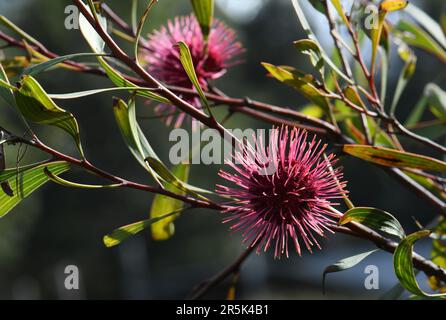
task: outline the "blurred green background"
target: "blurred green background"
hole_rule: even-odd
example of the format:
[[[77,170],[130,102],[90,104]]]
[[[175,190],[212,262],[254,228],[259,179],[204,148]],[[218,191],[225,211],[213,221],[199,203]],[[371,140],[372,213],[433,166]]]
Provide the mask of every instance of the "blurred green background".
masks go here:
[[[151,194],[130,190],[110,190],[100,191],[68,189],[49,183],[0,221],[0,299],[113,299],[184,298],[193,287],[231,263],[244,249],[239,234],[231,234],[218,213],[205,210],[194,210],[177,219],[175,237],[165,242],[152,242],[149,231],[138,235],[111,249],[104,248],[101,237],[118,227],[147,218],[152,198]],[[310,298],[331,299],[341,298],[358,299],[377,298],[398,282],[392,271],[391,256],[386,253],[375,253],[353,270],[328,276],[327,295],[323,297],[321,287],[322,272],[326,266],[340,259],[373,248],[369,243],[340,235],[335,235],[323,242],[323,249],[299,258],[294,253],[290,259],[274,260],[271,253],[251,256],[243,269],[237,291],[237,298],[306,299]],[[216,15],[235,29],[246,49],[244,64],[234,67],[216,85],[233,97],[249,97],[297,109],[305,104],[305,100],[297,93],[266,77],[260,62],[293,65],[309,70],[305,57],[296,53],[292,45],[293,41],[304,37],[289,0],[218,0]],[[146,173],[131,156],[121,138],[112,113],[112,95],[104,94],[77,100],[64,101],[61,105],[75,114],[80,124],[83,143],[88,158],[96,165],[118,175],[142,182],[149,181]],[[394,214],[409,232],[417,229],[413,217],[423,223],[430,221],[435,213],[431,207],[377,168],[359,161],[342,158],[353,202],[358,205],[378,207]],[[0,1],[0,13],[6,16],[58,54],[89,51],[79,31],[64,29],[65,8],[71,1],[37,0]],[[404,117],[421,95],[426,82],[434,80],[444,86],[445,69],[430,55],[419,52],[419,67],[402,100],[399,116]],[[38,76],[49,93],[63,93],[110,86],[109,80],[98,77],[57,70]],[[144,119],[153,114],[151,106],[141,104],[137,110],[145,133],[161,157],[166,160],[171,145],[168,141],[169,129],[161,121]],[[158,27],[170,18],[192,12],[188,0],[161,0],[147,22],[147,32]],[[193,165],[191,183],[214,190],[219,167]],[[36,127],[43,140],[52,146],[74,154],[70,139],[56,129]],[[70,292],[64,288],[64,267],[71,264],[80,267],[80,290]],[[8,164],[13,167],[19,154],[25,153],[22,163],[45,158],[39,152],[16,147],[8,147]],[[378,266],[380,273],[380,290],[366,290],[364,286],[364,267],[371,264]],[[23,130],[11,110],[2,105],[0,109],[0,125],[19,133]],[[307,6],[311,22],[329,49],[331,44],[328,40],[324,19]],[[243,116],[236,116],[227,123],[231,127],[269,128],[267,124],[256,122]],[[130,1],[108,0],[108,4],[126,20],[130,19]],[[437,21],[444,6],[441,1],[429,0],[421,4]],[[393,58],[389,89],[392,94],[402,63]],[[228,281],[211,292],[208,297],[225,298],[228,286]],[[91,177],[76,171],[70,175],[78,181],[90,182]],[[418,250],[427,255],[429,248],[422,244]],[[3,52],[8,56],[20,52],[8,49]],[[411,150],[420,150],[414,145]],[[425,278],[419,278],[424,285]]]

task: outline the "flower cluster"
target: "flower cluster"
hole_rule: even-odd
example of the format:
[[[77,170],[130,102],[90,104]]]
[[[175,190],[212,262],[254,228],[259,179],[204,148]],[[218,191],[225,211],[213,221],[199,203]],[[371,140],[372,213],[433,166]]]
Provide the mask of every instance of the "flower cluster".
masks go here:
[[[179,53],[176,44],[181,41],[185,42],[189,47],[199,81],[203,89],[207,90],[209,81],[219,78],[226,72],[227,68],[239,62],[234,59],[243,52],[242,44],[238,42],[235,32],[220,21],[215,19],[207,42],[203,38],[199,25],[194,15],[189,16],[176,17],[173,21],[169,21],[167,26],[148,35],[147,43],[143,48],[141,54],[142,59],[147,63],[147,70],[158,79],[169,85],[192,89],[193,86],[183,68],[179,59]],[[175,128],[181,125],[186,115],[182,113],[175,117],[175,107],[160,104],[158,111],[169,114],[166,118],[169,125],[176,119],[174,123]],[[193,96],[182,96],[189,102],[196,106],[200,105],[199,100]]]
[[[340,168],[332,169],[336,162],[334,154],[323,157],[326,146],[314,137],[309,142],[307,132],[303,130],[283,128],[274,129],[270,135],[270,144],[265,148],[260,139],[256,139],[255,148],[244,148],[244,152],[236,152],[229,163],[236,173],[220,172],[221,177],[237,185],[238,189],[218,184],[217,190],[221,195],[228,196],[236,200],[227,204],[224,211],[226,215],[224,222],[232,222],[231,229],[243,231],[244,241],[249,242],[251,246],[257,246],[258,253],[262,248],[266,250],[274,245],[275,257],[279,257],[284,254],[289,257],[289,240],[291,239],[298,254],[301,255],[300,239],[311,253],[313,244],[320,249],[319,244],[314,235],[324,236],[324,231],[332,232],[333,217],[339,217],[335,210],[330,206],[336,205],[332,200],[342,198],[345,193],[344,189],[347,183],[341,181],[343,177]],[[277,169],[271,174],[264,174],[266,158]]]

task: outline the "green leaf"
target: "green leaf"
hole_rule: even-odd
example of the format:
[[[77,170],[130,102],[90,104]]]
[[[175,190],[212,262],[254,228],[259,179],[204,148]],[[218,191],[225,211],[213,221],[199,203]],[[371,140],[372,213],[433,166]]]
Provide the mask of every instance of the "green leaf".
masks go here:
[[[131,236],[135,235],[148,227],[152,224],[174,215],[178,214],[179,212],[174,211],[158,217],[156,218],[141,221],[121,227],[115,230],[110,234],[104,236],[103,241],[106,247],[112,247],[117,245]]]
[[[184,205],[182,201],[163,195],[157,194],[154,199],[151,207],[150,218],[156,218],[164,215],[167,213],[176,211],[178,212],[182,210]],[[151,225],[152,238],[155,240],[160,241],[169,239],[174,233],[175,228],[173,222],[176,219],[177,215],[173,215]],[[189,164],[179,164],[172,169],[172,174],[183,182],[187,182],[189,175]],[[185,195],[185,192],[180,190],[169,183],[164,184],[166,190],[174,192],[181,195]]]
[[[347,18],[343,8],[342,9],[341,1],[339,0],[331,0],[332,3],[339,15],[342,19],[346,26],[350,24],[348,18]]]
[[[12,192],[12,196],[0,191],[0,218],[5,216],[8,213],[24,199],[44,184],[50,180],[43,170],[48,167],[54,175],[58,175],[69,170],[70,167],[68,163],[64,162],[53,162],[51,163],[46,163],[35,166],[29,166],[22,168],[16,169],[10,169],[2,173],[3,178],[9,177],[1,182],[7,182],[10,187]],[[15,173],[11,176],[11,170]]]
[[[135,101],[133,99],[129,106],[122,99],[115,99],[113,107],[115,117],[123,138],[130,151],[137,160],[152,176],[160,185],[159,176],[155,170],[151,166],[146,163],[145,159],[148,157],[153,157],[159,161],[159,159],[147,140],[137,122],[136,117]]]
[[[169,183],[180,190],[184,191],[193,196],[202,200],[207,201],[207,199],[199,194],[197,193],[210,193],[210,192],[190,185],[178,179],[160,160],[148,156],[145,160],[153,170],[155,170],[164,181]]]
[[[45,167],[44,171],[45,173],[51,181],[65,187],[75,188],[90,189],[105,189],[121,187],[122,185],[123,184],[102,185],[90,185],[77,183],[66,180],[54,174],[51,170],[46,167]]]
[[[31,76],[24,76],[21,81],[19,90],[15,92],[15,96],[18,109],[26,119],[38,124],[56,126],[67,132],[75,141],[82,156],[83,156],[83,152],[80,140],[78,123],[72,114],[58,107],[54,102],[47,94],[36,80]]]
[[[379,250],[380,249],[375,249],[370,251],[356,255],[337,261],[336,263],[326,267],[323,273],[323,291],[325,294],[325,283],[326,275],[329,273],[333,273],[342,271],[347,270],[356,266],[371,254]]]
[[[114,87],[112,88],[106,88],[83,91],[71,93],[61,94],[49,94],[48,96],[53,99],[56,100],[65,100],[81,98],[97,94],[118,91],[129,91],[137,93],[137,92],[144,91],[149,91],[150,93],[151,88],[137,87]]]
[[[424,176],[416,173],[405,170],[403,170],[404,174],[406,175],[416,182],[435,194],[444,199],[446,199],[446,193],[443,187],[430,178]]]
[[[134,49],[135,57],[138,57],[138,49],[142,31],[147,18],[149,13],[154,5],[155,4],[156,4],[158,0],[150,0],[140,20],[136,29],[135,45]]]
[[[326,112],[328,111],[329,107],[327,99],[324,93],[315,87],[314,82],[314,78],[310,75],[305,75],[297,72],[288,68],[277,66],[267,63],[262,63],[263,66],[275,79],[288,85],[300,92],[302,95],[315,104],[319,106],[323,107]]]
[[[379,13],[378,20],[378,24],[377,28],[372,28],[370,31],[370,35],[372,42],[372,56],[371,61],[372,65],[371,69],[373,72],[375,68],[377,55],[379,46],[381,42],[383,36],[385,24],[385,20],[387,13],[386,11],[382,11]]]
[[[1,85],[0,83],[0,95],[9,105],[13,107],[15,106],[14,97],[13,89],[11,87],[9,80],[3,67],[1,63],[0,64],[0,82],[5,84],[7,85]]]
[[[403,44],[399,47],[398,51],[401,58],[405,63],[404,67],[399,77],[399,78],[393,99],[390,109],[390,114],[394,114],[398,103],[402,94],[408,83],[412,77],[415,72],[417,60],[417,58],[414,53],[407,45]]]
[[[32,66],[27,68],[23,71],[22,75],[29,75],[34,76],[62,63],[66,61],[67,60],[71,60],[75,58],[84,57],[98,56],[102,56],[105,54],[89,53],[77,53],[58,57]]]
[[[195,71],[195,69],[192,58],[189,48],[186,43],[181,41],[177,43],[179,48],[180,56],[180,60],[184,69],[188,76],[190,80],[199,94],[201,102],[206,108],[209,114],[212,115],[209,103],[202,89]]]
[[[190,0],[193,7],[194,12],[201,29],[203,35],[205,39],[207,39],[211,29],[213,20],[214,8],[214,0]]]
[[[104,53],[105,43],[104,41],[82,13],[80,13],[79,18],[79,26],[82,34],[87,42],[91,48],[95,53]],[[107,28],[107,20],[104,16],[99,15],[95,12],[93,12],[96,16],[100,24],[105,31]],[[84,5],[87,10],[92,13],[91,9]]]
[[[397,34],[402,40],[408,44],[422,49],[435,55],[444,62],[446,61],[446,51],[427,33],[415,24],[405,20],[401,20],[394,29]]]
[[[394,270],[397,277],[402,285],[406,289],[410,292],[418,296],[435,298],[438,297],[445,297],[446,294],[428,294],[421,290],[416,280],[413,263],[413,247],[415,242],[430,235],[431,231],[427,230],[423,230],[414,233],[410,235],[403,239],[396,249],[394,253]]]
[[[308,39],[302,39],[304,40],[295,41],[294,44],[295,48],[301,53],[308,55],[310,58],[312,65],[323,74],[324,60],[322,56],[321,50],[317,43],[315,41]]]
[[[446,37],[439,23],[438,23],[422,10],[416,6],[411,2],[405,10],[408,14],[422,26],[434,39],[446,49]]]
[[[425,93],[428,98],[428,103],[430,107],[431,112],[439,119],[441,120],[445,120],[446,118],[446,92],[441,89],[440,87],[435,84],[431,83],[426,88],[426,93]]]
[[[9,20],[9,19],[2,15],[0,15],[0,23],[2,24],[12,31],[16,33],[22,38],[30,43],[35,45],[39,47],[43,47],[43,45],[37,40],[33,37],[28,34],[19,27]]]
[[[356,207],[347,211],[342,217],[339,222],[339,225],[344,225],[350,222],[356,222],[364,225],[374,230],[383,232],[392,235],[399,237],[401,239],[405,237],[405,233],[401,225],[397,219],[389,213],[385,211],[379,209],[367,207]]]
[[[339,69],[322,47],[320,43],[311,28],[311,27],[306,18],[304,12],[301,7],[300,2],[302,0],[292,0],[293,5],[296,13],[301,24],[309,39],[314,41],[317,44],[321,51],[321,54],[325,62],[335,72],[350,84],[353,84],[353,81]]]
[[[128,80],[127,80],[116,70],[111,67],[102,57],[98,57],[99,62],[103,68],[109,78],[115,85],[119,87],[132,88],[140,88]],[[159,95],[148,90],[136,90],[137,95],[156,101],[161,103],[170,105],[171,103],[169,100]]]
[[[318,11],[324,14],[325,16],[326,12],[324,4],[323,6],[323,1],[319,0],[309,0],[310,4]]]
[[[422,117],[428,102],[428,98],[423,92],[423,95],[417,103],[412,110],[405,123],[405,126],[411,126],[416,124]]]
[[[344,145],[343,150],[344,152],[353,156],[367,161],[385,166],[393,167],[408,168],[446,172],[446,163],[442,161],[429,157],[407,152],[381,147],[376,147],[365,145]]]

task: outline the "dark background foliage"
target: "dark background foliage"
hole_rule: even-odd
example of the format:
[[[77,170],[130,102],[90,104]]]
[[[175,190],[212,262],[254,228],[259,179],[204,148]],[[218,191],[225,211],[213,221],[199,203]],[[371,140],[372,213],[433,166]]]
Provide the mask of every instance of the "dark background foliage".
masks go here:
[[[146,218],[149,213],[152,196],[142,192],[123,190],[90,191],[67,189],[49,183],[0,221],[0,298],[119,298],[183,298],[192,287],[221,269],[235,259],[243,249],[240,236],[229,232],[218,214],[204,210],[195,210],[184,215],[176,223],[176,235],[167,242],[153,242],[148,232],[134,237],[114,249],[106,249],[102,243],[102,236],[120,226]],[[328,276],[328,295],[322,297],[321,282],[323,269],[330,263],[371,248],[371,244],[336,234],[323,243],[323,250],[299,258],[294,254],[290,259],[274,260],[271,253],[251,257],[244,267],[237,293],[238,298],[377,298],[397,282],[392,270],[391,257],[387,252],[374,254],[353,270]],[[267,78],[259,62],[294,65],[308,69],[305,58],[294,52],[291,42],[304,37],[288,0],[242,0],[245,14],[234,15],[221,9],[230,1],[221,0],[217,12],[218,16],[236,29],[247,50],[244,56],[245,63],[232,69],[217,85],[231,96],[242,97],[247,96],[296,109],[305,104],[303,98],[293,91]],[[129,153],[119,134],[111,108],[111,95],[104,94],[61,104],[76,115],[80,123],[83,142],[88,158],[100,167],[137,181],[145,181],[146,175]],[[434,215],[432,208],[379,169],[361,161],[342,159],[352,199],[356,205],[377,207],[393,213],[410,232],[417,229],[412,217],[427,223]],[[55,52],[62,54],[89,51],[79,31],[64,29],[64,9],[71,1],[37,0],[8,1],[0,0],[0,11]],[[419,67],[401,102],[401,117],[405,116],[422,93],[425,83],[434,80],[444,85],[444,70],[434,58],[419,51]],[[69,92],[111,86],[107,79],[62,71],[55,71],[38,76],[50,93]],[[140,103],[138,113],[145,132],[162,157],[167,160],[169,130],[160,121],[143,119],[153,114],[151,106]],[[189,0],[161,0],[148,19],[147,32],[178,14],[190,14]],[[211,189],[215,186],[218,167],[192,166],[192,183]],[[72,152],[69,139],[56,130],[41,127],[37,130],[50,145]],[[80,291],[67,291],[63,287],[65,265],[78,265],[81,275]],[[378,265],[380,272],[380,290],[369,291],[364,288],[364,267],[369,264]],[[42,155],[32,150],[8,148],[8,164],[15,166],[17,153],[27,152],[22,162],[42,159]],[[0,106],[0,126],[19,129],[15,116],[4,107]],[[239,115],[227,123],[231,127],[269,127]],[[127,19],[130,15],[128,1],[109,0],[108,4]],[[423,1],[424,8],[438,20],[443,5],[441,1]],[[324,19],[313,13],[310,20],[324,38]],[[389,89],[392,94],[400,64],[395,58]],[[226,284],[211,292],[213,297],[225,297]],[[88,181],[92,177],[76,174],[76,180]],[[420,246],[419,250],[426,254],[429,248]],[[8,56],[16,51],[7,50]]]

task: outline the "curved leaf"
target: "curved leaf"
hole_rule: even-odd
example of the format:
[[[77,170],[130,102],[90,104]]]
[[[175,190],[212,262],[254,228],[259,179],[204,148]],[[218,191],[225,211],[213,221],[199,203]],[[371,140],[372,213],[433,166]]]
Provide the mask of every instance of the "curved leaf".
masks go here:
[[[211,29],[212,25],[214,10],[214,0],[191,0],[194,12],[201,29],[204,38],[207,39]]]
[[[379,250],[380,249],[375,249],[370,251],[356,255],[337,261],[336,263],[326,267],[323,273],[323,281],[322,279],[323,291],[325,295],[325,283],[326,275],[329,273],[333,273],[343,271],[354,267],[364,260],[366,258],[371,254]]]
[[[414,19],[426,30],[427,30],[432,37],[446,49],[446,37],[439,23],[438,23],[422,10],[416,6],[412,3],[410,3],[405,11]]]
[[[146,163],[145,159],[148,157],[153,157],[159,161],[158,157],[143,134],[136,119],[135,103],[133,99],[129,106],[122,99],[115,99],[113,106],[116,121],[121,132],[123,139],[133,155],[144,168],[150,173],[157,183],[161,185],[159,179],[160,177],[152,167]]]
[[[66,60],[70,60],[75,58],[82,57],[101,56],[105,54],[89,53],[77,53],[75,54],[71,54],[63,56],[60,56],[56,58],[31,66],[27,68],[23,71],[22,75],[29,75],[33,76],[43,72],[53,67],[66,61]]]
[[[180,60],[184,69],[188,76],[190,80],[199,94],[201,101],[206,108],[210,116],[212,114],[209,103],[202,89],[198,78],[196,73],[190,50],[186,43],[181,41],[176,44],[179,48],[180,56]]]
[[[412,168],[416,169],[446,172],[446,163],[442,161],[429,157],[407,152],[381,147],[377,147],[365,145],[344,145],[343,150],[346,153],[358,158],[374,163],[391,167]]]
[[[182,201],[163,195],[157,193],[152,203],[150,214],[150,218],[156,218],[164,215],[167,213],[176,211],[178,212],[182,210],[184,205]],[[172,215],[158,222],[151,225],[152,238],[155,240],[160,241],[169,239],[174,233],[175,228],[173,222],[176,218],[176,215]],[[189,177],[189,170],[190,168],[188,164],[178,164],[172,170],[172,174],[181,181],[186,183]],[[185,191],[180,190],[169,183],[165,184],[165,189],[185,196]]]
[[[334,71],[350,84],[353,84],[353,81],[339,69],[336,65],[330,58],[323,48],[312,30],[310,25],[307,20],[300,4],[299,0],[292,0],[292,3],[299,20],[304,30],[307,34],[309,38],[317,44],[321,50],[321,54],[327,64]]]
[[[0,191],[0,218],[4,216],[33,192],[51,179],[44,172],[45,168],[49,168],[54,175],[58,175],[69,170],[70,166],[67,162],[53,162],[51,163],[46,163],[35,166],[20,168],[17,172],[17,169],[14,169],[14,175],[8,177],[6,181],[10,187],[13,195]],[[9,175],[13,169],[9,169],[7,173]]]
[[[405,233],[401,225],[397,219],[389,213],[385,211],[379,209],[367,207],[356,207],[347,211],[342,217],[339,222],[339,225],[344,225],[348,223],[353,221],[364,225],[378,231],[384,232],[388,234],[396,236],[402,239],[405,237]]]
[[[79,127],[75,117],[70,113],[57,106],[40,85],[32,76],[24,76],[21,81],[19,90],[15,91],[15,96],[18,109],[26,119],[38,124],[56,126],[67,132],[75,141],[82,156],[83,156],[83,152],[80,140]]]
[[[152,224],[174,215],[180,213],[175,211],[163,215],[156,218],[145,220],[130,224],[119,228],[115,230],[110,234],[104,236],[103,241],[106,247],[111,247],[115,246],[119,244],[123,241],[131,236],[135,235],[148,227]]]
[[[423,230],[412,234],[403,239],[396,249],[394,253],[394,271],[400,282],[408,291],[418,296],[435,298],[436,297],[446,297],[446,294],[428,294],[421,290],[416,280],[413,264],[413,247],[416,241],[422,238],[429,236],[431,232],[428,230]]]
[[[139,87],[127,80],[116,70],[107,63],[103,57],[98,57],[99,62],[103,68],[106,73],[108,77],[116,86],[120,87],[135,88]],[[171,102],[167,99],[162,96],[152,92],[148,90],[140,90],[135,92],[136,94],[143,97],[165,104],[171,104]]]
[[[80,30],[87,42],[91,48],[95,53],[104,53],[105,43],[104,41],[94,28],[91,25],[84,15],[80,11],[79,20],[79,24]],[[99,15],[95,12],[92,13],[97,17],[100,24],[105,31],[107,28],[107,20],[104,16]],[[91,13],[92,11],[88,7],[84,5],[87,10]]]

